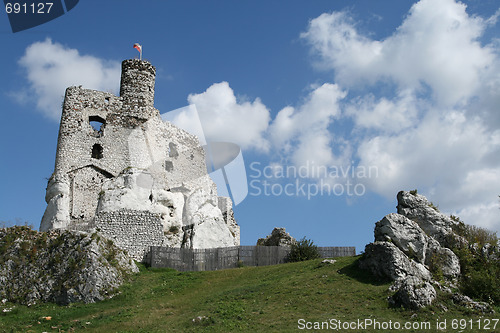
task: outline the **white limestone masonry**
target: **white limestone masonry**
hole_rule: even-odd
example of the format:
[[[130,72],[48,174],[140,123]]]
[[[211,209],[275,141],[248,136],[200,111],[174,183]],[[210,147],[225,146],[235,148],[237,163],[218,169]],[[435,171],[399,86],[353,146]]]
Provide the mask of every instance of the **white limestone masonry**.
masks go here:
[[[216,186],[207,173],[204,150],[195,136],[161,119],[159,112],[154,106],[154,86],[156,70],[149,62],[135,59],[123,61],[120,94],[120,98],[108,93],[70,86],[66,91],[61,118],[54,172],[48,182],[46,197],[47,207],[41,222],[40,231],[59,229],[97,231],[108,237],[138,260],[144,259],[150,246],[162,246],[188,248],[213,248],[239,245],[239,227],[234,219],[231,199],[217,196]]]

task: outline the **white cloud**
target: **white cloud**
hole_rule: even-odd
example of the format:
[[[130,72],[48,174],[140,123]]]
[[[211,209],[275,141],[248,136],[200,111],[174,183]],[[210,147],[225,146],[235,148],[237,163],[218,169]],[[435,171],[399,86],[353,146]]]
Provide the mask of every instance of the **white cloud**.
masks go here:
[[[60,120],[61,104],[67,87],[75,85],[82,85],[86,88],[118,93],[120,78],[120,63],[115,61],[106,61],[93,56],[79,54],[78,50],[66,47],[49,39],[42,42],[36,42],[28,46],[23,56],[18,63],[26,70],[28,82],[36,100],[37,109],[53,120]]]
[[[200,118],[207,141],[225,141],[235,143],[239,145],[243,148],[254,148],[263,151],[269,150],[269,143],[265,138],[265,134],[269,125],[270,117],[269,111],[259,98],[255,99],[253,102],[245,101],[238,101],[233,91],[227,82],[222,82],[211,85],[205,92],[198,94],[190,94],[187,101],[191,104],[195,104]]]
[[[442,203],[446,205],[456,205],[464,202],[475,203],[483,196],[480,192],[487,192],[489,187],[495,191],[492,181],[495,177],[471,177],[476,181],[476,186],[464,186],[471,174],[490,169],[486,159],[500,147],[500,143],[498,139],[500,132],[492,133],[485,131],[481,121],[468,121],[462,113],[452,112],[443,118],[435,114],[429,113],[416,128],[405,131],[397,135],[387,135],[383,134],[365,139],[359,146],[358,154],[361,159],[360,164],[367,166],[377,165],[380,175],[380,179],[374,179],[372,185],[375,190],[390,197],[399,190],[419,186],[429,189],[436,195],[442,196]],[[500,177],[497,178],[500,186]]]
[[[372,84],[380,79],[390,79],[405,88],[418,89],[423,87],[422,82],[431,88],[437,101],[443,105],[459,103],[476,92],[480,85],[482,72],[487,70],[495,58],[491,48],[481,46],[478,40],[491,21],[469,16],[466,11],[466,6],[451,0],[423,0],[413,5],[408,15],[400,27],[389,37],[381,41],[373,40],[358,33],[355,23],[345,12],[324,14],[312,20],[308,30],[301,35],[312,45],[313,51],[320,56],[322,65],[335,71],[337,83],[350,87],[366,83]]]
[[[346,107],[346,114],[352,116],[357,126],[364,129],[373,129],[388,133],[397,133],[413,126],[418,122],[419,106],[422,102],[418,100],[410,90],[405,90],[399,93],[397,97],[390,99],[383,97],[377,100],[374,95],[370,94],[363,96],[359,96]]]
[[[304,103],[297,108],[290,107],[286,107],[278,113],[269,130],[271,140],[275,148],[290,158],[293,163],[297,165],[305,165],[308,161],[317,165],[329,165],[338,162],[332,148],[334,137],[329,128],[332,124],[334,119],[340,117],[340,112],[339,101],[346,97],[346,92],[342,91],[338,86],[334,84],[326,83],[312,91]]]
[[[458,216],[465,222],[474,224],[480,227],[486,228],[493,231],[496,231],[498,236],[500,236],[499,219],[499,214],[500,206],[498,200],[490,201],[483,204],[474,205],[463,209],[458,211],[456,214]]]
[[[391,199],[397,191],[404,189],[408,190],[416,188],[432,200],[439,204],[441,211],[459,214],[467,222],[490,227],[500,231],[500,213],[498,201],[496,206],[491,203],[500,192],[500,131],[488,132],[480,120],[468,120],[463,113],[452,112],[443,118],[435,113],[429,113],[417,127],[403,131],[398,134],[380,134],[365,138],[357,149],[357,154],[360,159],[360,166],[377,168],[379,177],[364,180],[368,188]]]
[[[391,199],[399,190],[416,188],[438,204],[442,211],[460,214],[467,222],[500,230],[500,214],[498,199],[500,184],[500,137],[498,107],[500,99],[499,42],[494,40],[484,46],[479,42],[485,30],[492,27],[496,22],[499,11],[487,19],[468,15],[464,4],[449,0],[422,0],[413,5],[408,15],[392,35],[382,40],[375,40],[358,32],[355,22],[346,12],[323,14],[311,21],[307,31],[301,35],[311,44],[313,53],[319,56],[318,64],[325,70],[333,71],[337,84],[350,89],[349,99],[345,101],[342,121],[351,116],[354,122],[353,158],[359,159],[359,166],[378,168],[378,177],[362,180],[370,189]],[[362,94],[353,97],[354,92]]]

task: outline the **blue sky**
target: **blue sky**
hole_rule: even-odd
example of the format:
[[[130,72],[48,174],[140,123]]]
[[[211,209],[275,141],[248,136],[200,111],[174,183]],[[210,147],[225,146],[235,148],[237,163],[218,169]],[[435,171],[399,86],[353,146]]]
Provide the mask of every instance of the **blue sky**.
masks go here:
[[[250,246],[277,226],[284,227],[296,238],[305,236],[324,246],[353,245],[360,251],[372,240],[374,223],[395,210],[397,191],[416,188],[447,213],[457,214],[469,223],[500,231],[500,74],[499,5],[497,1],[473,0],[458,3],[452,0],[392,1],[147,1],[102,1],[82,1],[66,15],[30,30],[12,33],[5,13],[0,16],[0,34],[5,49],[1,54],[0,101],[2,105],[0,219],[8,224],[26,221],[38,228],[46,204],[44,200],[46,181],[53,171],[62,97],[67,86],[76,85],[118,93],[120,61],[139,55],[131,46],[137,41],[144,46],[144,57],[157,67],[155,106],[163,113],[194,103],[204,123],[207,139],[237,143],[242,147],[249,181],[255,180],[247,198],[235,208],[235,215],[241,227],[241,243]],[[336,188],[337,194],[295,195],[277,194],[289,184],[288,190],[296,190],[298,181],[311,189]],[[309,167],[307,176],[257,177],[257,170],[278,170]],[[348,184],[358,185],[358,195],[338,194]],[[274,195],[255,194],[263,189],[264,179],[274,186]],[[356,169],[355,174],[334,176],[332,171]],[[367,177],[357,172],[370,169],[378,172]],[[328,170],[328,174],[312,175],[312,170]]]

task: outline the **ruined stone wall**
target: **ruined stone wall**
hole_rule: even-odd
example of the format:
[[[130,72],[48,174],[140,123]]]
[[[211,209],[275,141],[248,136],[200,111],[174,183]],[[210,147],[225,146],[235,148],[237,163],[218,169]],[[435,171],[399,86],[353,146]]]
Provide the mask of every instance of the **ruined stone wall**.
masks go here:
[[[143,261],[148,254],[150,246],[158,246],[162,245],[164,237],[163,227],[158,214],[145,211],[140,211],[122,210],[120,211],[99,213],[96,218],[95,223],[96,230],[105,237],[112,240],[116,246],[127,251],[134,260]]]
[[[145,247],[160,244],[173,247],[208,248],[239,245],[239,229],[233,216],[230,200],[221,199],[220,206],[216,186],[207,173],[204,150],[197,137],[162,120],[158,110],[154,108],[154,85],[156,69],[148,62],[135,59],[123,61],[120,94],[120,98],[108,93],[75,87],[68,88],[64,102],[58,141],[55,171],[49,181],[46,194],[47,207],[39,229],[44,231],[56,228],[82,230],[98,228],[122,247],[129,250],[138,258],[144,255]],[[92,125],[101,125],[96,130]]]
[[[113,123],[109,121],[108,116],[120,110],[122,106],[120,99],[110,94],[77,87],[71,87],[67,89],[60,126],[57,150],[55,170],[56,175],[64,175],[71,171],[85,166],[92,165],[113,175],[117,174],[124,168],[126,158],[128,154],[126,147],[127,136],[123,129],[114,127]],[[95,131],[90,124],[91,120],[98,117],[105,121],[100,132]],[[102,148],[102,158],[93,157],[92,153],[95,144]]]
[[[50,210],[59,212],[58,227],[63,227],[71,223],[89,224],[95,216],[99,195],[104,179],[115,177],[129,167],[148,168],[157,161],[165,160],[168,143],[149,142],[151,135],[144,134],[149,130],[144,124],[148,117],[159,118],[159,112],[153,106],[155,69],[150,63],[133,60],[123,62],[121,96],[117,97],[112,94],[78,87],[71,87],[67,89],[64,102],[58,141],[55,170],[48,188],[56,183],[64,183],[68,188],[68,193],[52,192],[56,195],[70,197],[50,203],[51,197],[46,198],[49,204],[53,206]],[[42,223],[45,229],[55,224],[50,221],[50,213]],[[99,130],[92,127],[91,123],[97,126],[101,125]],[[139,109],[131,106],[136,105]]]
[[[71,220],[80,224],[89,222],[94,218],[101,189],[103,183],[107,177],[106,173],[92,166],[88,166],[73,171],[68,174],[71,180],[70,185],[71,192],[70,203]]]
[[[66,228],[71,222],[88,223],[93,219],[97,205],[96,199],[100,190],[98,188],[104,179],[113,177],[126,167],[126,159],[127,155],[126,142],[127,138],[122,127],[115,127],[108,119],[110,114],[118,112],[122,106],[121,99],[108,93],[75,87],[69,87],[66,92],[59,133],[55,166],[55,170],[48,184],[46,199],[48,205],[40,227],[41,232],[53,228]],[[96,130],[91,126],[91,122],[97,120],[102,124],[100,130]]]
[[[166,122],[164,131],[168,144],[168,155],[165,162],[165,170],[168,171],[167,177],[170,188],[185,186],[193,188],[203,185],[212,187],[215,192],[216,188],[203,179],[207,174],[205,159],[205,153],[199,142],[197,137],[181,129],[176,127],[170,123]]]

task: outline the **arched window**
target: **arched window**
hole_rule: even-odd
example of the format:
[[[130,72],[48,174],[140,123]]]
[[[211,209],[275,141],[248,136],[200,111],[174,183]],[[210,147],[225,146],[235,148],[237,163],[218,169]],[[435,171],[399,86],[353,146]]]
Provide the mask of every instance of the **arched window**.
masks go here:
[[[91,157],[97,159],[102,159],[103,157],[103,147],[99,144],[94,144],[94,145],[92,148],[92,152]]]

